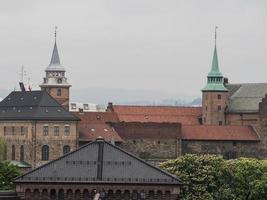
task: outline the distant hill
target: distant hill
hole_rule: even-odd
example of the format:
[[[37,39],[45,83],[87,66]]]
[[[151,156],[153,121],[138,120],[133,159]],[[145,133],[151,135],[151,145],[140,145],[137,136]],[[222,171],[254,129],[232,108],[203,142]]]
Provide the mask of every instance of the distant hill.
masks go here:
[[[180,94],[169,94],[161,91],[149,90],[138,90],[106,88],[97,88],[77,89],[73,88],[71,91],[71,101],[78,102],[87,102],[107,105],[108,102],[113,102],[114,104],[135,105],[151,105],[186,106],[201,106],[201,98],[194,98],[186,95]]]
[[[201,106],[201,98],[196,98],[190,97],[186,95],[180,94],[169,94],[161,91],[136,89],[136,90],[125,89],[103,88],[93,88],[81,89],[71,88],[71,101],[74,102],[89,103],[93,103],[105,105],[109,102],[113,102],[114,104],[133,105],[154,105],[177,106]],[[4,89],[0,89],[0,101],[8,95],[11,91],[6,90]]]

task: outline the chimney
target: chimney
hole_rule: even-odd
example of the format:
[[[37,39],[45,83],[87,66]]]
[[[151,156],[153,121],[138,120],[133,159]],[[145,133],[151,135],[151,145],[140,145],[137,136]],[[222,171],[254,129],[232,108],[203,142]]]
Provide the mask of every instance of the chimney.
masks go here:
[[[113,103],[111,102],[109,102],[106,110],[108,112],[114,112],[113,105]]]

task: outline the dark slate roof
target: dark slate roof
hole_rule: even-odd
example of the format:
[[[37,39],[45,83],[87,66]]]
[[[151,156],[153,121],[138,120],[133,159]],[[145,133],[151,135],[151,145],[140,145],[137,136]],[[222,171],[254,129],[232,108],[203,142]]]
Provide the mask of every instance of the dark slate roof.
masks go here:
[[[126,152],[118,147],[111,144],[101,139],[97,139],[97,140],[84,146],[57,159],[39,167],[34,170],[19,177],[14,181],[19,182],[32,182],[45,183],[50,182],[57,183],[100,183],[140,184],[150,184],[173,185],[181,184],[180,180],[174,176],[162,170],[151,165],[131,154]]]
[[[48,93],[44,91],[12,91],[6,98],[0,102],[0,120],[48,120],[71,121],[77,121],[80,119],[67,111],[52,97]]]
[[[267,95],[267,83],[248,83],[244,84],[227,84],[226,87],[229,91],[230,97],[229,105],[227,109],[227,112],[236,113],[254,113],[259,111],[259,104],[265,96],[266,93]]]

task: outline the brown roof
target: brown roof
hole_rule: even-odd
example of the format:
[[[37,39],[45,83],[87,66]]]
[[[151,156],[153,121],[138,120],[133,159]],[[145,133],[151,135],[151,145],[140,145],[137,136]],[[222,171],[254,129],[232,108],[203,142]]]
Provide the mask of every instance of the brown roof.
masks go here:
[[[139,122],[119,122],[121,123],[116,123],[112,124],[112,125],[122,138],[126,140],[129,139],[175,139],[175,140],[181,137],[181,124],[177,123],[164,123],[144,122],[145,123]]]
[[[79,140],[82,141],[93,141],[97,139],[100,136],[106,140],[106,141],[110,141],[113,140],[116,142],[121,142],[123,141],[121,137],[119,135],[108,123],[109,122],[117,122],[118,120],[116,113],[108,112],[85,112],[81,113],[77,112],[73,112],[73,114],[80,118],[81,120],[78,125],[79,135]]]
[[[89,123],[100,124],[108,122],[115,122],[119,121],[118,118],[117,114],[113,112],[85,112],[81,113],[77,112],[71,112],[75,115],[81,119],[80,124],[87,124]]]
[[[250,127],[246,126],[211,126],[213,125],[205,126],[206,125],[191,126],[183,125],[182,128],[182,139],[185,140],[208,140],[235,141],[259,141],[259,138],[255,131]]]
[[[137,106],[117,105],[113,105],[113,110],[118,116],[119,121],[124,122],[153,122],[160,123],[164,122],[169,123],[180,123],[186,125],[197,125],[199,124],[198,117],[200,117],[202,113],[202,108],[200,107],[186,107],[164,106]]]
[[[110,125],[104,123],[102,124],[93,124],[83,125],[79,125],[79,140],[82,141],[93,141],[97,139],[100,136],[106,140],[106,141],[110,141],[114,140],[116,142],[121,142],[123,141],[121,137],[118,134]]]

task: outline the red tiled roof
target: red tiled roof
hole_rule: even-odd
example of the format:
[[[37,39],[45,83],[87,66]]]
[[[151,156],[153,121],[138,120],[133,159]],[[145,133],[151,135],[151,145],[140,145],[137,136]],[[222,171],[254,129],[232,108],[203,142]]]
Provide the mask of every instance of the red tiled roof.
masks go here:
[[[117,122],[118,120],[116,113],[108,112],[85,112],[81,113],[77,112],[71,112],[75,115],[81,119],[81,120],[78,124],[79,136],[79,140],[84,141],[93,141],[99,137],[99,136],[103,137],[106,141],[110,141],[113,140],[116,142],[121,142],[123,141],[121,137],[119,135],[107,122]]]
[[[185,140],[214,140],[219,141],[217,140],[226,141],[259,141],[259,137],[258,136],[252,128],[247,126],[208,126],[202,125],[194,126],[182,125],[182,139]]]
[[[117,114],[113,112],[85,112],[81,113],[77,112],[71,112],[76,116],[78,117],[82,120],[78,123],[81,124],[89,124],[87,123],[94,124],[100,124],[108,122],[119,122]]]
[[[118,123],[114,123],[112,124],[114,128],[118,133],[124,140],[131,139],[173,139],[178,140],[181,136],[181,124],[177,123],[164,123],[144,122],[146,123],[140,122],[122,122]]]
[[[186,125],[197,125],[199,124],[198,119],[199,115],[200,117],[202,113],[202,108],[200,107],[186,107],[164,106],[137,106],[117,105],[113,105],[113,109],[115,113],[117,113],[119,121],[124,122],[153,122],[160,123],[164,122],[169,123],[180,123]]]
[[[79,140],[84,141],[93,141],[97,139],[100,136],[106,140],[106,141],[110,141],[113,140],[116,142],[121,142],[123,141],[121,137],[118,134],[110,125],[104,123],[102,124],[93,124],[83,125],[79,125]]]

